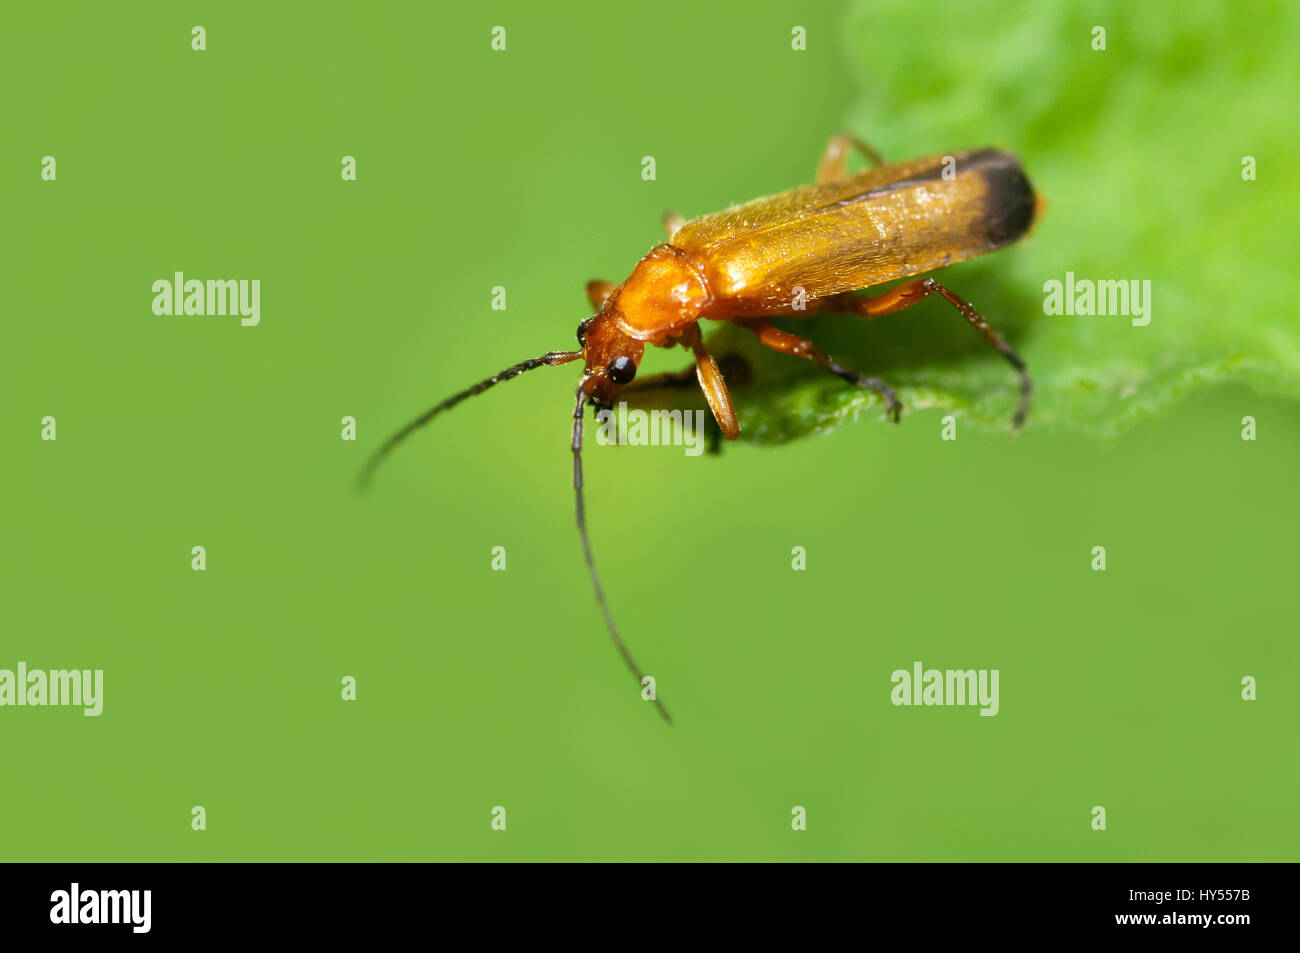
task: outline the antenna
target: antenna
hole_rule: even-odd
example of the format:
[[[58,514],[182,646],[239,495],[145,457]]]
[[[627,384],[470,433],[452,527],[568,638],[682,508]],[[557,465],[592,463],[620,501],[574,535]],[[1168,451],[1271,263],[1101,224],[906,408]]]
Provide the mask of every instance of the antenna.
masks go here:
[[[578,388],[573,420],[572,446],[574,465],[573,483],[575,492],[576,520],[595,595],[604,617],[609,636],[639,685],[643,684],[644,675],[620,635],[608,606],[595,565],[586,523],[583,490],[583,477],[581,461],[583,410],[589,398],[588,381]],[[656,697],[654,702],[659,712],[668,724],[673,724],[673,719],[661,701]]]
[[[366,463],[358,479],[358,489],[363,491],[367,489],[377,468],[397,446],[415,431],[424,426],[439,413],[452,407],[466,399],[478,395],[497,384],[511,379],[527,371],[544,366],[556,366],[568,363],[581,357],[582,351],[551,351],[538,358],[530,359],[505,369],[490,377],[444,400],[411,421],[387,439]]]

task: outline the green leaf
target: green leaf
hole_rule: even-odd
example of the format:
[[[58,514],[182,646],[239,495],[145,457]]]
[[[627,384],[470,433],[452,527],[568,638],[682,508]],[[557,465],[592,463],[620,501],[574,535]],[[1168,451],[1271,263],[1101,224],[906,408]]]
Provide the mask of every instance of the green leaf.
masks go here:
[[[1026,360],[1036,387],[1028,427],[1112,436],[1207,385],[1242,381],[1262,392],[1300,395],[1300,321],[1293,249],[1299,178],[1295,174],[1296,80],[1290,52],[1300,47],[1300,4],[1180,5],[1173,17],[1165,4],[954,4],[864,1],[852,5],[844,33],[845,54],[861,91],[845,125],[892,159],[997,145],[1018,154],[1049,209],[1032,234],[1011,248],[933,274],[976,306]],[[1009,431],[1018,382],[1013,371],[946,302],[933,297],[908,310],[874,320],[837,314],[776,323],[809,338],[843,364],[893,384],[908,412],[931,410],[956,414],[965,423]],[[742,328],[705,322],[714,354],[746,362],[750,378],[733,387],[744,439],[771,444],[830,429],[855,418],[885,420],[880,396],[850,387],[807,361],[767,352]],[[1151,280],[1151,323],[1136,327],[1128,316],[1045,315],[1045,281],[1090,280]],[[1245,156],[1255,157],[1257,180],[1242,180]],[[1093,50],[1094,27],[1105,27],[1106,50]],[[820,144],[808,144],[810,168]]]

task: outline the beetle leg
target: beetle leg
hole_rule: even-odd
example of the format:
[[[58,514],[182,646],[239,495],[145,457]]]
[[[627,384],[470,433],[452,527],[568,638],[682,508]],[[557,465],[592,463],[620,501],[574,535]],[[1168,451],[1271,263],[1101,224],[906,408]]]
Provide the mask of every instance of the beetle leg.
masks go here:
[[[694,386],[697,382],[696,366],[692,364],[679,372],[667,372],[638,378],[621,389],[620,393],[626,394],[655,389],[679,389]]]
[[[845,179],[848,158],[851,151],[856,148],[874,165],[878,166],[884,164],[882,157],[870,146],[848,133],[840,132],[830,138],[820,158],[814,184],[824,184]]]
[[[638,378],[621,390],[620,395],[629,395],[657,389],[675,390],[698,385],[699,377],[696,365],[692,364],[678,372],[667,372]],[[718,362],[718,367],[724,378],[742,386],[749,382],[751,371],[747,361],[739,355],[729,354],[722,357]],[[723,433],[715,418],[708,426],[708,443],[707,452],[712,455],[721,454]]]
[[[663,217],[663,225],[670,242],[678,230],[686,223],[686,219],[679,213],[675,211],[668,211]]]
[[[740,430],[734,407],[723,376],[715,360],[703,343],[698,324],[693,324],[683,336],[680,343],[692,350],[696,361],[695,369],[700,386],[723,436],[727,439],[734,440],[739,436]]]
[[[873,317],[893,313],[909,307],[932,294],[939,294],[955,307],[980,333],[992,347],[999,351],[1020,375],[1020,394],[1012,425],[1017,429],[1022,425],[1029,410],[1032,387],[1025,363],[1005,341],[969,303],[932,278],[924,277],[898,286],[882,294],[866,298],[844,298],[836,302],[840,307],[868,317]]]
[[[638,378],[620,390],[620,396],[629,397],[641,392],[659,389],[672,391],[698,386],[699,375],[695,364],[691,364],[679,372],[667,372]],[[711,455],[721,454],[722,432],[715,419],[706,426],[708,433],[707,452]]]
[[[598,309],[602,308],[607,299],[617,286],[613,283],[599,280],[592,280],[586,284],[586,294],[592,306]]]
[[[762,344],[780,353],[807,358],[814,361],[828,371],[855,385],[881,394],[887,402],[887,412],[897,424],[903,407],[893,389],[878,378],[862,375],[838,364],[811,342],[794,334],[780,330],[765,319],[751,319],[736,322],[754,331]]]

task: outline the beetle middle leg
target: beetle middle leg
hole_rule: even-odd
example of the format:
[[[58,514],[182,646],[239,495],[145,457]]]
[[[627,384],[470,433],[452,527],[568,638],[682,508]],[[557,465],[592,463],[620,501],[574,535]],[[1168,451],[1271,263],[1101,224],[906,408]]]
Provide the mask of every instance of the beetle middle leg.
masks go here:
[[[864,298],[854,298],[844,295],[835,297],[832,307],[853,312],[868,317],[873,317],[893,313],[908,308],[932,294],[939,294],[955,307],[981,334],[992,347],[999,351],[1020,375],[1020,392],[1018,404],[1013,419],[1013,428],[1022,426],[1029,410],[1032,386],[1025,363],[972,305],[932,278],[925,277],[904,283],[880,295]]]
[[[855,385],[881,394],[887,402],[887,412],[897,424],[903,407],[892,388],[880,379],[860,374],[840,365],[809,341],[794,334],[780,330],[763,318],[736,321],[754,332],[762,344],[780,353],[807,358],[814,361],[831,373]]]
[[[884,165],[884,160],[872,147],[848,133],[840,132],[832,136],[825,147],[820,158],[815,178],[815,184],[824,184],[841,180],[846,177],[847,162],[850,153],[854,148],[863,155],[875,166]]]

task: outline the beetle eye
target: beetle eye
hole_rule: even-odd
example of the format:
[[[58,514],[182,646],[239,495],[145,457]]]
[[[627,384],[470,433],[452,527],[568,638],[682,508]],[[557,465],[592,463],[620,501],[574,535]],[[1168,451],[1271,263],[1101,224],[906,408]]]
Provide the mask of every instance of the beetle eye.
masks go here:
[[[579,346],[585,346],[585,333],[594,319],[595,318],[588,318],[581,322],[577,328],[576,336]]]
[[[637,371],[637,366],[633,360],[625,356],[620,356],[611,361],[607,368],[607,375],[612,382],[619,385],[627,384],[634,379]]]

